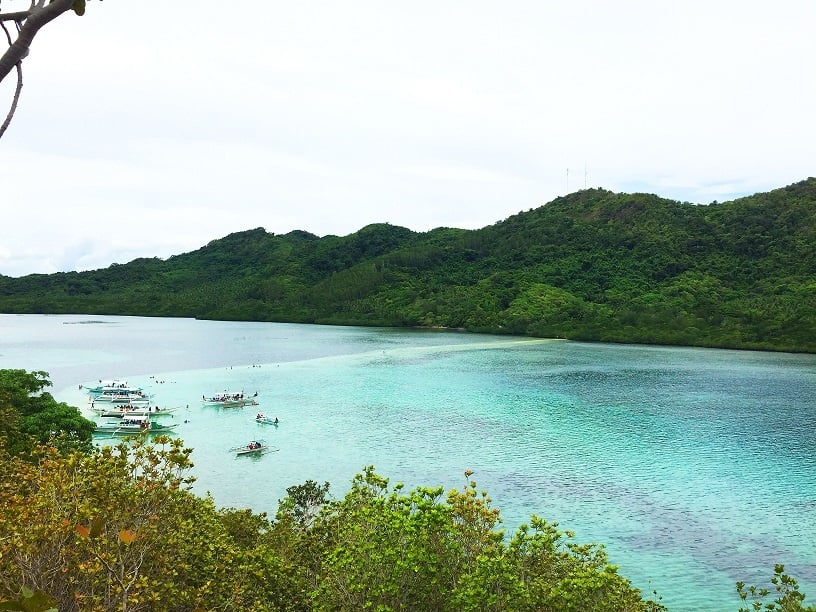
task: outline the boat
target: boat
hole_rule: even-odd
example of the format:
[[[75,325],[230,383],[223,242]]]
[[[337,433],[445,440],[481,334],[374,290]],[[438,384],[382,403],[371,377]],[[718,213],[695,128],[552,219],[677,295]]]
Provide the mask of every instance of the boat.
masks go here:
[[[172,415],[172,413],[176,412],[178,408],[161,408],[158,406],[153,407],[149,405],[120,405],[116,404],[111,406],[95,406],[91,409],[98,414],[98,416],[105,418],[136,416],[143,416],[147,415],[156,416]]]
[[[96,395],[91,396],[91,401],[92,405],[99,403],[124,404],[145,404],[150,402],[150,396],[142,391],[127,391],[116,389],[108,389]]]
[[[88,393],[93,396],[99,395],[107,391],[110,392],[120,392],[124,393],[135,392],[142,392],[143,388],[130,386],[127,381],[117,379],[105,380],[100,379],[97,385],[87,388]]]
[[[272,418],[266,416],[263,412],[260,412],[256,415],[255,420],[256,422],[264,424],[271,424],[277,426],[279,423],[279,419],[276,417]]]
[[[243,391],[239,392],[226,392],[210,397],[202,396],[202,403],[206,406],[216,406],[224,408],[236,408],[253,405],[258,405],[256,398],[257,392],[252,396],[246,396]]]
[[[277,449],[271,449],[264,440],[257,439],[251,441],[245,445],[232,448],[230,451],[236,453],[236,456],[249,455],[260,455],[270,451],[271,450],[279,450]]]
[[[167,433],[176,428],[178,424],[164,425],[150,420],[150,417],[146,415],[136,415],[123,417],[115,422],[109,422],[97,424],[95,432],[100,434],[121,435],[125,436],[130,435],[153,434]]]

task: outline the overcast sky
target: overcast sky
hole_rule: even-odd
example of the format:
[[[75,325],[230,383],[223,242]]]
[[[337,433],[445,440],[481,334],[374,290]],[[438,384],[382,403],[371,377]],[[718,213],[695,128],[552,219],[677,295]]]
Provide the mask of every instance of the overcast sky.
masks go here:
[[[280,235],[299,228],[320,235],[347,235],[371,223],[386,222],[422,232],[440,226],[480,228],[587,186],[621,192],[643,192],[704,204],[777,188],[816,175],[816,3],[812,0],[701,0],[439,1],[177,1],[89,0],[85,17],[67,13],[41,30],[24,65],[24,86],[18,112],[0,144],[0,274],[13,276],[99,268],[140,257],[167,256],[194,250],[229,233],[259,227]],[[13,93],[13,72],[0,86],[0,118],[4,117]],[[2,11],[25,9],[29,0],[0,0]]]

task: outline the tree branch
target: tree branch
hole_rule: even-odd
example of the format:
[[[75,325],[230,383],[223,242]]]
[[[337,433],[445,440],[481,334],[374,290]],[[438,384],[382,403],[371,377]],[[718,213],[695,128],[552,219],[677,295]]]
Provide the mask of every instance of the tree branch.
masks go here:
[[[20,25],[18,37],[0,58],[0,83],[10,73],[12,69],[28,55],[30,45],[38,31],[45,25],[63,13],[71,9],[75,0],[54,0],[50,4],[44,5],[41,1],[35,5],[28,11],[24,12],[25,18],[13,19]],[[4,20],[16,13],[8,13],[0,16]]]
[[[12,104],[5,120],[0,128],[0,138],[2,138],[10,123],[16,110],[19,101],[22,85],[22,62],[18,62],[16,66],[17,74],[17,84],[13,99]]]
[[[0,139],[5,132],[12,119],[17,107],[22,86],[22,62],[18,62],[16,66],[17,70],[17,85],[13,99],[12,104],[5,120],[0,128]],[[5,23],[0,20],[0,26],[5,34],[9,47],[12,43],[11,36]],[[19,23],[15,23],[16,26],[19,32]]]
[[[0,13],[0,22],[7,21],[15,21],[22,22],[30,16],[30,11],[18,11],[20,12],[4,13]]]

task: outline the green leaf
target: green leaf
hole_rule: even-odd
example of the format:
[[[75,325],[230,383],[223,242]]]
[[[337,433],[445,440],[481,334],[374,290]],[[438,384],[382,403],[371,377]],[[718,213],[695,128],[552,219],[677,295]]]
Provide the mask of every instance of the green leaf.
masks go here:
[[[22,596],[19,600],[15,601],[0,602],[0,610],[10,610],[26,612],[57,612],[58,600],[38,590],[34,591],[24,586],[22,592]]]

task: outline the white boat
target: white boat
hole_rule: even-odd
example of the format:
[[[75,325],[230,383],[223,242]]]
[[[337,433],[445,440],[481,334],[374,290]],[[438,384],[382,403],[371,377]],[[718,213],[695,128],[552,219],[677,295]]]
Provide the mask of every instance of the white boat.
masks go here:
[[[252,396],[246,396],[243,391],[239,392],[228,392],[226,391],[211,397],[202,396],[202,404],[205,406],[216,406],[224,408],[236,408],[253,405],[258,405],[256,398],[257,392]]]
[[[142,391],[126,391],[111,389],[102,392],[96,395],[91,396],[91,401],[92,405],[99,403],[126,404],[146,404],[150,402],[150,396]]]
[[[132,404],[124,405],[115,404],[110,406],[95,406],[91,409],[99,416],[105,418],[135,416],[143,416],[147,415],[157,417],[157,416],[172,415],[178,408],[161,408],[158,406],[130,405]]]
[[[143,388],[130,386],[127,381],[116,379],[112,379],[108,380],[99,380],[98,384],[92,387],[88,387],[87,390],[89,394],[95,396],[108,391],[127,393],[134,392],[141,392]]]
[[[141,416],[133,416],[123,417],[115,422],[99,424],[97,424],[95,432],[99,434],[120,435],[125,436],[129,435],[152,434],[166,433],[171,431],[177,427],[177,424],[166,425],[160,424],[150,420],[150,417],[145,415]]]
[[[277,426],[279,423],[279,419],[276,417],[272,418],[266,416],[263,412],[260,412],[256,415],[255,420],[256,422],[264,424],[271,424]]]
[[[249,455],[260,455],[270,451],[279,450],[277,449],[270,449],[269,445],[263,440],[251,440],[248,444],[230,449],[231,452],[235,452],[236,456]]]

